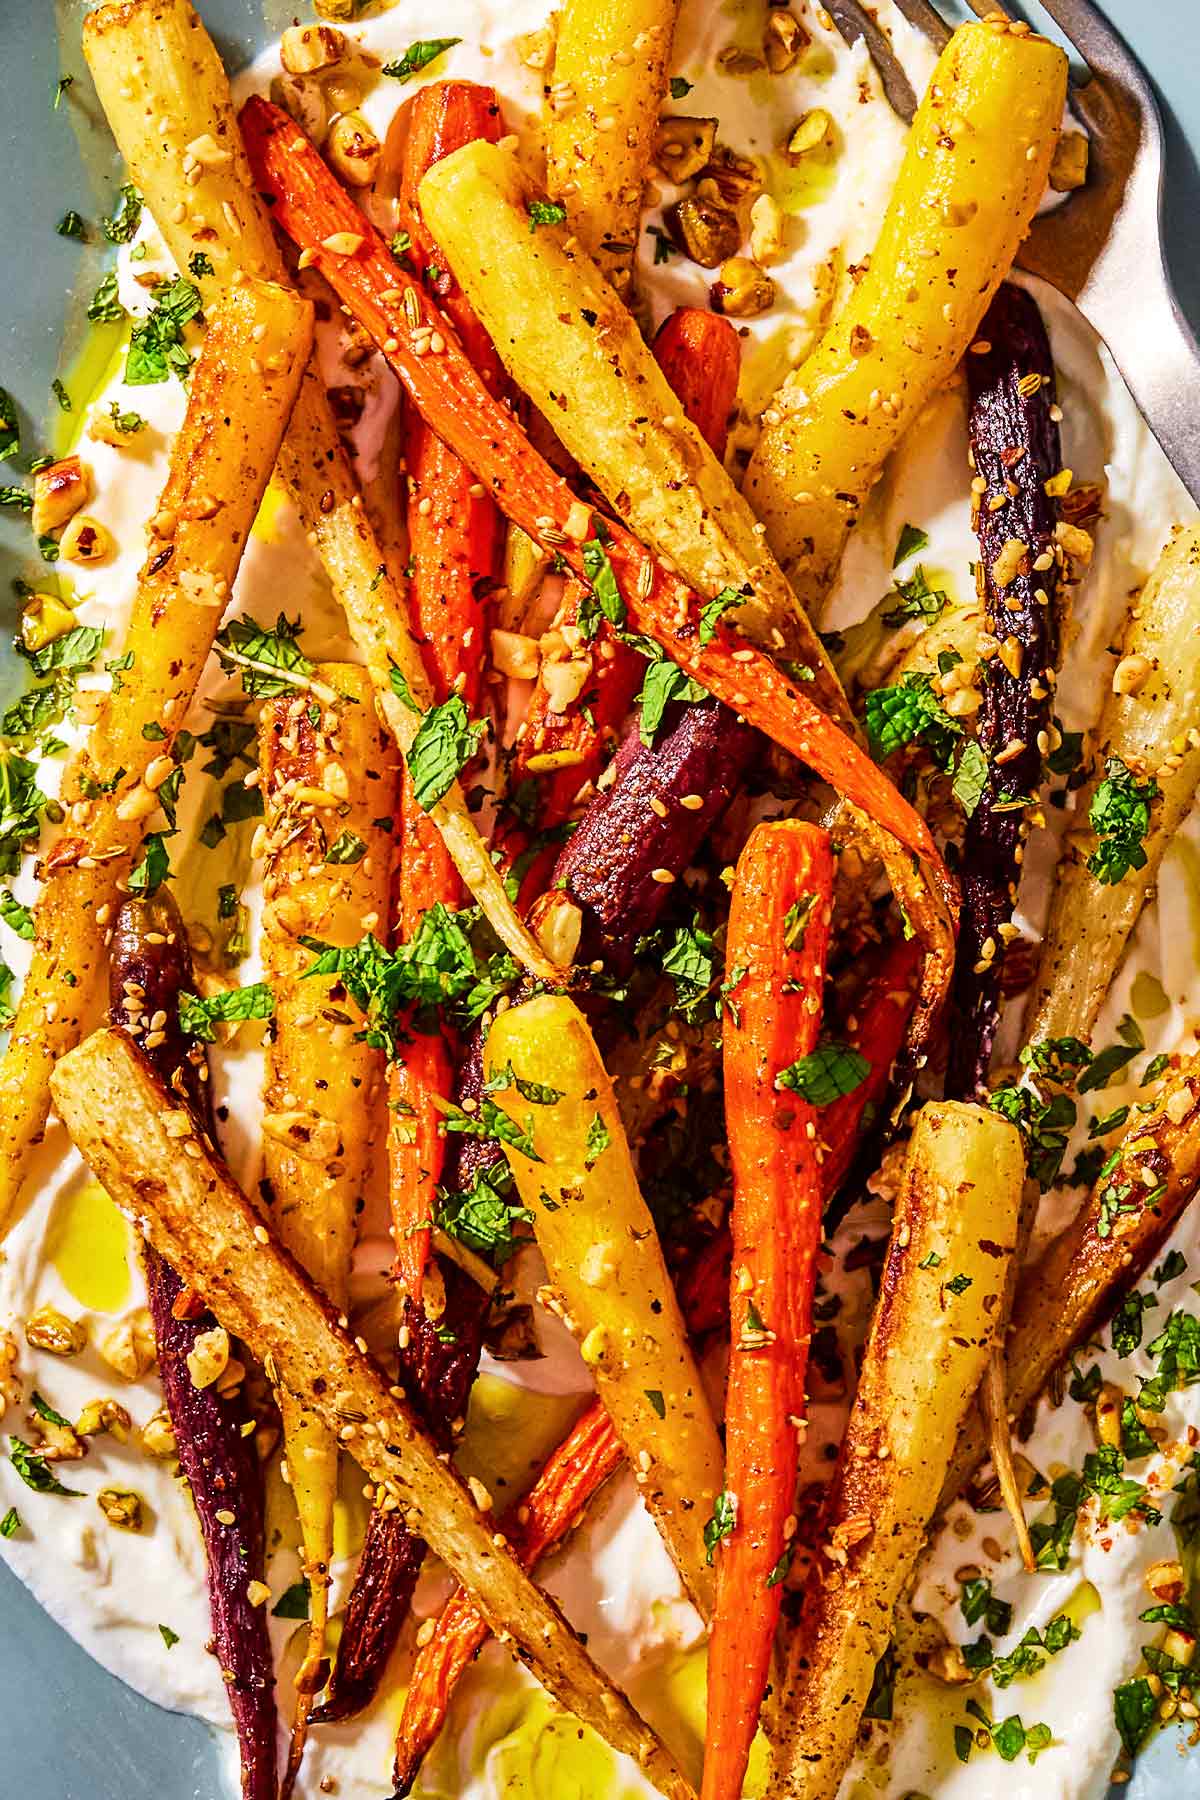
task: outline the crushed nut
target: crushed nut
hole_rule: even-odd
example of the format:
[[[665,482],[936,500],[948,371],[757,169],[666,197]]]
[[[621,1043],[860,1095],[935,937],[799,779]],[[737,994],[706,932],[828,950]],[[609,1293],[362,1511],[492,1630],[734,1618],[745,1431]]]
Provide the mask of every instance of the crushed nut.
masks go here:
[[[133,1491],[106,1488],[97,1493],[97,1503],[109,1523],[120,1529],[136,1533],[142,1532],[145,1524],[143,1499]]]
[[[30,519],[34,534],[41,536],[63,527],[92,498],[93,486],[91,468],[76,455],[71,455],[38,470],[34,478],[33,504]]]
[[[710,301],[714,311],[730,317],[750,317],[769,310],[775,299],[775,284],[755,262],[745,257],[733,256],[721,263],[718,280],[710,290]]]
[[[763,53],[768,69],[773,73],[782,73],[790,69],[800,54],[812,42],[809,34],[791,12],[783,8],[774,7],[768,12],[763,41]]]
[[[89,516],[80,514],[70,520],[59,541],[60,555],[68,561],[85,565],[95,565],[107,560],[113,552],[114,544],[110,534],[100,522]]]
[[[88,1343],[88,1329],[84,1320],[72,1320],[52,1306],[45,1305],[32,1314],[25,1326],[25,1336],[31,1347],[62,1357],[71,1357],[81,1353]]]
[[[741,240],[741,229],[736,215],[725,206],[699,196],[687,196],[665,212],[664,217],[673,238],[681,250],[693,261],[706,268],[715,268],[734,255]]]
[[[753,260],[761,267],[777,259],[782,252],[783,242],[783,216],[778,204],[769,194],[763,193],[756,198],[752,205],[750,213],[750,249]]]
[[[159,1409],[142,1427],[140,1435],[142,1447],[148,1455],[160,1460],[173,1460],[177,1453],[177,1442],[174,1428],[165,1407]]]
[[[230,1360],[230,1340],[227,1332],[222,1326],[216,1326],[208,1331],[198,1334],[193,1348],[186,1358],[193,1385],[202,1390],[214,1384],[224,1372]]]
[[[1022,565],[1028,553],[1028,546],[1024,541],[1017,538],[1008,538],[1003,545],[992,566],[991,575],[996,586],[1002,589],[1008,587],[1022,570]]]
[[[75,1425],[75,1432],[82,1437],[109,1434],[119,1442],[125,1442],[133,1424],[129,1412],[113,1398],[94,1399],[86,1404]]]
[[[710,159],[715,145],[716,119],[679,115],[661,117],[653,157],[663,172],[673,183],[680,185],[697,175]]]
[[[535,680],[540,666],[540,651],[538,641],[523,634],[498,628],[491,631],[493,664],[499,672],[513,679]]]
[[[1114,670],[1112,678],[1112,692],[1118,695],[1135,695],[1142,689],[1152,672],[1153,664],[1145,654],[1133,653],[1122,658]]]
[[[139,1380],[155,1364],[157,1352],[152,1324],[148,1310],[140,1307],[120,1322],[97,1347],[100,1355],[115,1371],[130,1381]]]
[[[346,48],[346,39],[343,33],[332,26],[317,24],[291,26],[284,30],[280,42],[280,58],[284,70],[293,75],[310,74],[333,67],[343,58]]]
[[[824,108],[814,107],[804,113],[793,129],[787,141],[786,152],[790,160],[799,160],[826,142],[830,134],[832,123],[831,116]]]
[[[370,186],[375,180],[383,147],[373,129],[360,112],[349,112],[336,119],[330,130],[326,148],[326,157],[334,171],[351,187],[362,188]]]
[[[1089,157],[1089,140],[1084,134],[1077,132],[1063,132],[1056,145],[1049,170],[1049,185],[1055,192],[1070,192],[1083,186],[1086,181]]]

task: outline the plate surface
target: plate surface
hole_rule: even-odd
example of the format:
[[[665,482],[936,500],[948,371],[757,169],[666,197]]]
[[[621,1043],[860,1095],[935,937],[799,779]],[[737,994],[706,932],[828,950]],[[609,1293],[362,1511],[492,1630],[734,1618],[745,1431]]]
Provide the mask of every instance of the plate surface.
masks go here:
[[[83,323],[77,295],[93,292],[105,259],[101,248],[88,249],[55,235],[54,226],[69,206],[92,218],[107,210],[118,179],[117,164],[78,47],[82,0],[0,0],[0,27],[14,50],[0,66],[0,145],[9,175],[0,190],[0,231],[8,272],[0,302],[0,379],[22,410],[25,442],[37,442],[48,422],[51,379],[65,366]],[[4,1747],[3,1792],[33,1800],[226,1800],[212,1739],[203,1724],[156,1709],[106,1673],[67,1638],[0,1564],[0,1739]],[[1105,11],[1146,63],[1165,105],[1169,151],[1166,210],[1168,257],[1181,303],[1200,334],[1200,4],[1195,0],[1106,0]],[[274,0],[197,0],[230,68],[239,67],[289,21],[293,9]],[[1121,1794],[1124,1800],[1200,1800],[1200,1755],[1180,1760],[1173,1737],[1165,1736]],[[24,567],[27,532],[5,518],[0,521],[0,643],[12,632],[17,612],[9,582]],[[0,655],[0,700],[20,685],[15,658]],[[75,78],[67,100],[53,111],[56,82],[67,73]]]

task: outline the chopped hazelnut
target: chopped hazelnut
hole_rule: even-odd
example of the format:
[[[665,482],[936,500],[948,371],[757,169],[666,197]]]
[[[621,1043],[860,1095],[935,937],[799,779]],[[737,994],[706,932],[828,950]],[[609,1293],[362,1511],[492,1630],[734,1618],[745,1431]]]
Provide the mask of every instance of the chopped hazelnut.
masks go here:
[[[293,25],[284,30],[280,42],[280,59],[285,71],[293,75],[311,74],[331,68],[341,60],[346,51],[346,39],[343,33],[334,27],[322,24]]]
[[[194,1345],[186,1360],[193,1384],[198,1389],[204,1389],[214,1384],[224,1372],[230,1360],[230,1340],[227,1332],[223,1327],[215,1326],[211,1330],[198,1334]]]
[[[97,1494],[97,1503],[109,1523],[120,1529],[136,1533],[142,1532],[145,1526],[144,1505],[141,1497],[135,1492],[106,1487]]]
[[[374,183],[382,151],[381,143],[368,121],[359,112],[349,112],[336,119],[330,130],[326,146],[326,157],[334,172],[351,187],[364,188]]]
[[[25,1327],[26,1338],[31,1347],[62,1357],[71,1357],[81,1353],[88,1341],[88,1330],[84,1321],[71,1319],[52,1306],[46,1305],[37,1310],[28,1320]]]
[[[152,1323],[147,1309],[141,1307],[125,1317],[97,1347],[100,1355],[118,1374],[131,1381],[139,1380],[154,1364],[157,1354]]]
[[[93,486],[90,467],[76,455],[71,455],[38,470],[35,475],[31,525],[35,534],[41,536],[63,527],[91,499]]]

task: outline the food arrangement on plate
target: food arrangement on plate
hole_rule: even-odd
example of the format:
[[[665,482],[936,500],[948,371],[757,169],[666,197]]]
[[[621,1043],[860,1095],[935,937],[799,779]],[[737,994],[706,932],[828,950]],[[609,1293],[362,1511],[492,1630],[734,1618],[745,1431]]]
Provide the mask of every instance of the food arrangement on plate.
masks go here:
[[[325,0],[235,81],[188,0],[110,0],[83,21],[83,52],[125,166],[87,358],[59,381],[56,455],[34,455],[3,392],[0,447],[35,540],[20,591],[27,684],[3,714],[0,844],[8,1044],[0,1068],[0,1528],[6,1560],[92,1653],[151,1697],[225,1725],[242,1795],[962,1796],[1093,1793],[1163,1730],[1195,1742],[1193,1564],[1200,1517],[1200,1317],[1193,1299],[1200,1123],[1195,965],[1200,925],[1200,519],[1094,335],[1063,297],[1013,267],[1031,223],[1087,182],[1088,138],[1069,113],[1063,51],[1001,12],[956,30],[939,57],[889,2],[874,20],[921,102],[905,128],[867,55],[820,8],[642,0],[366,8]]]

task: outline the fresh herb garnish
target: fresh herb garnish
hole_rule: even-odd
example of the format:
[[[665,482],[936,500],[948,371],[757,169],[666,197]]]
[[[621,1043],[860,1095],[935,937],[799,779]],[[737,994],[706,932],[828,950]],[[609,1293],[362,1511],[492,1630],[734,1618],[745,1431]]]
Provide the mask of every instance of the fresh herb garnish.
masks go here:
[[[141,217],[142,203],[141,197],[136,188],[128,183],[119,188],[117,204],[111,217],[102,224],[104,235],[111,242],[118,244],[128,243],[135,234]]]
[[[855,1091],[870,1076],[871,1064],[861,1053],[842,1043],[832,1041],[817,1045],[815,1050],[781,1071],[776,1080],[777,1087],[795,1092],[816,1107],[827,1106],[837,1099]]]
[[[265,982],[257,982],[248,986],[223,990],[205,998],[186,991],[179,996],[179,1026],[184,1034],[206,1043],[216,1042],[216,1024],[274,1017],[275,999],[272,988]]]
[[[918,619],[930,624],[938,619],[948,603],[946,591],[930,588],[923,567],[918,564],[909,580],[896,582],[894,588],[895,603],[882,613],[882,623],[893,627],[911,619]]]
[[[460,695],[452,693],[447,700],[424,714],[406,756],[407,767],[412,778],[414,795],[419,806],[427,812],[445,796],[462,770],[475,754],[485,729],[484,721],[470,722],[465,704]]]
[[[542,226],[550,226],[564,223],[567,216],[565,205],[556,202],[531,199],[527,203],[531,234]]]
[[[80,1491],[67,1488],[55,1476],[46,1460],[19,1437],[9,1436],[10,1459],[17,1474],[27,1487],[38,1493],[75,1497],[80,1497]]]
[[[929,542],[928,534],[921,528],[906,522],[901,529],[894,554],[892,568],[896,568],[913,556],[919,553],[927,547]]]
[[[712,1514],[704,1526],[703,1535],[707,1565],[712,1566],[717,1546],[732,1534],[736,1523],[736,1498],[730,1491],[724,1490],[716,1496]]]
[[[1106,760],[1105,777],[1097,789],[1089,809],[1089,821],[1099,841],[1099,847],[1087,860],[1088,870],[1103,884],[1116,884],[1132,869],[1141,870],[1148,860],[1143,846],[1150,824],[1152,805],[1161,792],[1153,776],[1140,783],[1120,758],[1113,756]]]
[[[231,621],[218,632],[215,649],[226,672],[240,671],[243,688],[247,695],[256,698],[275,697],[306,685],[313,672],[313,665],[299,648],[300,619],[292,621],[281,611],[273,628],[264,628],[248,614]]]
[[[288,1620],[307,1620],[310,1615],[310,1585],[307,1578],[302,1578],[283,1592],[272,1609],[272,1616]]]
[[[202,304],[199,289],[185,277],[177,277],[155,289],[153,307],[149,315],[137,323],[132,330],[124,377],[127,385],[152,385],[165,381],[173,371],[183,381],[191,370],[191,358],[184,344],[183,329],[200,315]]]
[[[151,895],[160,887],[170,874],[169,854],[166,848],[166,834],[154,832],[146,837],[142,856],[128,878],[129,892]]]
[[[443,39],[416,40],[410,44],[399,59],[383,66],[382,73],[405,82],[424,69],[443,53],[459,44],[462,38],[441,38]]]
[[[586,637],[591,638],[599,627],[599,619],[594,611],[596,605],[607,620],[615,626],[623,626],[626,619],[626,607],[618,587],[611,562],[604,547],[608,537],[607,529],[598,518],[594,521],[596,536],[583,544],[581,553],[585,574],[593,593],[588,597],[595,605],[580,607],[579,621]]]
[[[327,849],[324,858],[325,865],[354,864],[362,860],[366,853],[367,846],[362,838],[352,831],[344,830]]]
[[[700,615],[699,644],[704,647],[714,639],[719,621],[727,611],[742,606],[754,591],[748,587],[741,590],[728,585],[702,606]]]
[[[675,663],[667,658],[655,643],[656,657],[648,663],[641,691],[636,697],[641,707],[639,732],[643,745],[652,746],[668,706],[674,703],[695,703],[708,698],[708,691]],[[643,641],[651,644],[653,640],[639,640],[639,649]]]
[[[19,418],[15,401],[7,390],[0,388],[0,461],[6,460],[17,454],[20,448]]]

